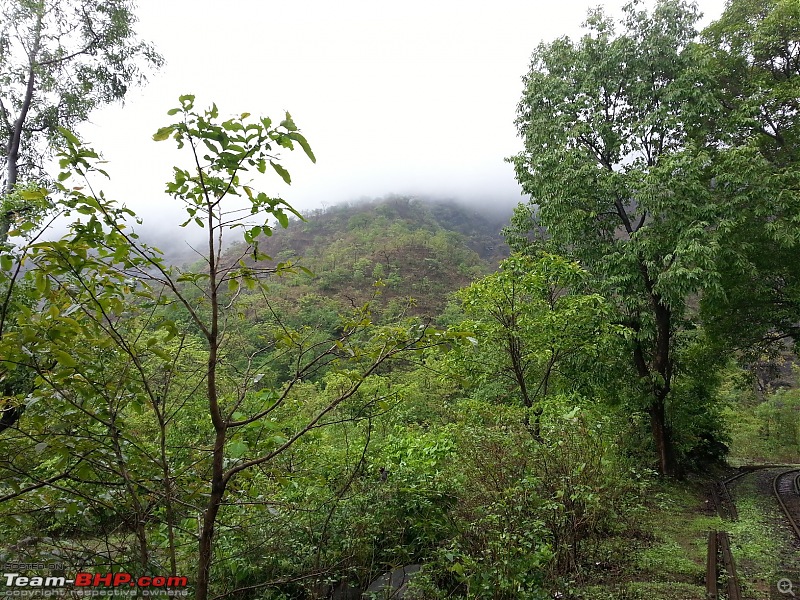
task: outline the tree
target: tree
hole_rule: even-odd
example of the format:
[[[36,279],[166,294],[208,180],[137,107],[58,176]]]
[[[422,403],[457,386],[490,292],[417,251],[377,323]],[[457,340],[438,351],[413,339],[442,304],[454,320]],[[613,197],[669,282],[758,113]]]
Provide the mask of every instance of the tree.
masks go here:
[[[469,331],[470,335],[462,340],[451,360],[473,384],[486,388],[486,393],[495,400],[511,397],[512,403],[525,407],[524,423],[536,441],[542,441],[541,422],[545,400],[552,393],[568,394],[581,392],[578,374],[588,361],[596,363],[602,353],[611,350],[605,302],[599,295],[575,293],[582,286],[586,273],[576,264],[554,255],[544,254],[535,258],[524,255],[514,255],[502,262],[499,271],[475,282],[457,294],[469,321],[457,325],[459,329]]]
[[[312,150],[288,113],[276,126],[269,118],[254,119],[247,113],[221,121],[216,105],[205,111],[194,110],[194,97],[186,94],[169,114],[181,119],[157,131],[155,141],[172,139],[190,151],[192,166],[176,169],[166,191],[184,204],[188,217],[183,226],[196,225],[208,232],[199,270],[166,266],[156,251],[141,243],[125,223],[132,213],[91,190],[96,155],[67,130],[62,133],[67,144],[57,184],[64,207],[81,215],[65,239],[45,242],[34,239],[1,257],[7,299],[0,316],[24,315],[0,321],[3,374],[31,371],[47,415],[56,415],[63,406],[67,431],[53,430],[38,407],[29,426],[43,429],[33,432],[14,427],[15,436],[48,460],[38,471],[17,464],[22,458],[8,456],[9,487],[3,487],[0,501],[59,490],[69,498],[92,502],[87,487],[104,480],[114,482],[118,503],[128,508],[138,551],[130,554],[143,570],[154,564],[149,521],[159,512],[173,571],[177,562],[175,536],[196,536],[197,598],[208,598],[216,547],[222,536],[215,534],[223,514],[269,501],[255,500],[239,503],[243,489],[280,471],[279,458],[319,428],[345,421],[369,419],[380,392],[362,398],[360,388],[388,360],[437,344],[442,337],[424,323],[410,322],[374,327],[367,306],[356,307],[330,337],[310,328],[291,328],[275,312],[269,300],[269,278],[302,268],[274,261],[258,249],[260,237],[289,224],[289,214],[301,217],[286,201],[256,190],[246,176],[271,170],[289,184],[292,178],[279,161],[278,150],[300,148],[314,161]],[[242,342],[234,325],[237,303],[251,295],[260,296],[275,325],[257,330],[256,348],[243,357],[232,356]],[[17,285],[28,285],[37,298],[28,306],[10,292]],[[245,244],[228,252],[225,245],[232,231],[240,228]],[[313,398],[302,396],[319,374],[330,374]],[[272,382],[261,381],[272,368],[284,371]],[[97,512],[113,510],[112,503],[96,503]],[[29,229],[28,225],[8,232],[16,238]],[[141,437],[143,430],[157,432],[155,441]],[[66,185],[78,175],[82,185]],[[188,355],[194,364],[177,364]],[[195,529],[184,523],[196,519]]]
[[[800,215],[800,179],[797,168],[800,153],[800,4],[789,0],[762,1],[736,0],[729,3],[722,17],[704,30],[702,50],[712,68],[713,84],[718,93],[723,110],[716,122],[716,137],[722,142],[714,162],[715,190],[719,200],[732,208],[727,224],[729,242],[723,246],[718,261],[722,285],[721,293],[706,295],[703,304],[703,319],[716,339],[752,358],[782,346],[777,343],[789,338],[800,339],[800,267],[796,261]]]
[[[0,130],[2,137],[3,174],[0,178],[5,195],[11,193],[21,176],[42,181],[45,176],[42,163],[58,134],[58,127],[71,128],[85,120],[93,109],[101,105],[123,99],[129,86],[144,82],[144,68],[160,66],[162,59],[150,45],[137,38],[134,29],[133,3],[129,0],[98,2],[91,0],[1,0],[0,8]],[[25,207],[18,203],[4,201],[0,222],[0,242],[5,242],[14,214]]]
[[[726,118],[722,126],[727,128],[737,146],[753,142],[767,161],[783,167],[800,160],[800,123],[797,118],[800,107],[800,46],[797,41],[800,37],[800,6],[790,0],[770,0],[758,2],[751,0],[735,0],[729,3],[720,19],[711,24],[703,33],[704,49],[713,61]]]
[[[217,378],[224,342],[224,307],[232,304],[221,292],[221,288],[235,294],[243,286],[257,286],[267,291],[263,276],[290,269],[290,265],[280,263],[273,267],[259,267],[258,262],[269,258],[258,251],[258,236],[271,233],[271,222],[263,220],[254,225],[248,222],[256,214],[276,218],[283,227],[289,226],[287,212],[301,216],[282,199],[269,197],[240,181],[240,177],[252,167],[263,174],[269,166],[287,183],[291,181],[289,173],[278,163],[273,148],[293,148],[297,143],[313,161],[315,156],[288,113],[276,128],[265,117],[256,123],[246,123],[247,114],[217,125],[217,107],[203,113],[193,112],[193,97],[183,96],[180,107],[169,112],[181,114],[184,120],[161,129],[154,137],[159,141],[173,135],[180,147],[189,144],[194,160],[193,172],[176,168],[174,181],[167,186],[167,192],[184,202],[189,218],[208,231],[207,273],[190,276],[191,280],[202,289],[206,310],[203,315],[184,299],[175,280],[162,273],[163,281],[190,314],[192,322],[207,341],[208,361],[205,375],[207,407],[214,431],[209,494],[200,526],[197,597],[206,599],[209,588],[215,526],[227,490],[239,475],[269,463],[311,431],[324,425],[337,408],[356,395],[365,380],[391,357],[427,347],[433,334],[426,326],[373,328],[366,309],[344,325],[335,339],[319,339],[284,329],[278,344],[295,355],[293,367],[284,384],[264,396],[261,403],[247,403],[249,388],[258,375],[250,366],[237,395],[225,398]],[[310,417],[295,425],[287,435],[262,440],[253,454],[231,462],[234,436],[249,428],[269,425],[292,396],[295,387],[321,368],[341,361],[349,361],[348,370],[333,393]],[[235,227],[242,227],[244,240],[252,245],[240,253],[238,261],[224,261],[222,257],[223,234]],[[225,204],[229,196],[245,195],[251,208],[245,211]],[[200,157],[200,143],[211,152]],[[247,256],[252,256],[253,264],[244,262]]]
[[[694,50],[696,7],[678,0],[659,1],[651,14],[627,4],[618,34],[615,23],[599,11],[591,12],[586,24],[588,31],[577,43],[563,37],[534,51],[516,123],[525,149],[513,158],[517,178],[535,206],[517,210],[509,232],[510,243],[525,248],[529,231],[545,232],[546,245],[583,265],[592,275],[592,287],[614,303],[617,322],[625,327],[631,362],[650,421],[659,469],[665,475],[676,475],[678,464],[669,409],[678,366],[681,331],[694,327],[688,300],[703,290],[720,286],[713,262],[719,249],[717,237],[711,235],[723,206],[714,203],[703,125],[722,109],[707,83],[708,73]]]
[[[159,258],[148,251],[133,252],[132,239],[119,235],[132,212],[100,197],[84,194],[82,186],[67,188],[62,182],[54,184],[59,193],[59,216],[75,211],[82,217],[70,225],[70,234],[61,240],[41,241],[47,227],[27,213],[9,235],[14,242],[0,254],[0,357],[0,380],[4,388],[4,403],[31,411],[22,428],[17,421],[6,424],[0,463],[5,485],[0,500],[5,506],[22,498],[22,511],[63,509],[71,516],[79,512],[114,514],[117,518],[114,528],[134,530],[135,561],[143,570],[148,568],[150,552],[145,524],[149,512],[142,482],[170,471],[166,462],[159,464],[131,438],[125,426],[128,411],[151,402],[159,410],[157,398],[165,386],[147,376],[152,368],[146,366],[160,349],[142,346],[142,336],[152,330],[152,318],[124,320],[133,291],[129,273],[151,267]],[[88,175],[98,154],[82,146],[72,133],[61,131],[67,149],[62,156],[60,182],[66,181],[74,174]],[[47,189],[20,191],[22,200],[39,205],[46,201]],[[10,523],[20,518],[18,514],[4,510]],[[126,540],[118,533],[114,538],[126,548]],[[103,490],[93,487],[104,481]],[[170,370],[160,365],[157,372]]]

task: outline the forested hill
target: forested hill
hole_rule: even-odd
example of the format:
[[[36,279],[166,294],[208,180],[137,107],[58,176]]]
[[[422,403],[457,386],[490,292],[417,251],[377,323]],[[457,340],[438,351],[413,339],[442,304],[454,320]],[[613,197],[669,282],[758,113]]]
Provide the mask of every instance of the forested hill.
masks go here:
[[[494,270],[501,259],[508,255],[509,250],[500,232],[510,219],[511,207],[506,211],[482,211],[451,201],[436,201],[397,196],[388,198],[341,204],[304,215],[305,221],[292,220],[287,229],[276,228],[271,237],[261,236],[258,249],[269,255],[275,263],[291,261],[308,268],[314,275],[290,275],[281,280],[282,296],[287,299],[299,299],[315,293],[326,297],[326,301],[363,304],[375,293],[375,281],[382,281],[380,306],[383,311],[398,312],[413,297],[410,314],[434,316],[441,312],[446,304],[449,293]],[[231,255],[240,254],[240,247],[230,249]]]

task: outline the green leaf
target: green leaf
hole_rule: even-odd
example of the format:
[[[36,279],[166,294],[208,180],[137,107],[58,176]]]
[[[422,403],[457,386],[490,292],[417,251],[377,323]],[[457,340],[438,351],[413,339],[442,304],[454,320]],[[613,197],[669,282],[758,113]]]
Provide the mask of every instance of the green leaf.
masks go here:
[[[273,161],[269,161],[275,171],[278,173],[287,184],[291,184],[291,180],[289,172],[279,164]]]
[[[59,126],[58,130],[65,139],[71,144],[75,146],[80,146],[80,140],[76,137],[74,133],[67,129]]]
[[[35,277],[35,286],[38,292],[42,294],[46,292],[49,287],[49,282],[47,278],[41,271],[37,271]]]
[[[283,228],[287,228],[289,224],[288,216],[281,210],[277,210],[273,213]]]
[[[285,112],[285,119],[280,122],[280,126],[286,128],[289,132],[293,132],[297,130],[297,128],[293,121],[293,120],[289,112]]]
[[[249,448],[245,442],[238,440],[229,444],[227,453],[230,457],[235,458],[239,458],[245,455],[249,450]]]
[[[2,255],[0,258],[0,268],[4,271],[10,271],[13,265],[13,260],[11,256],[7,255]]]
[[[77,364],[70,354],[61,350],[57,349],[53,349],[52,353],[60,364],[65,367],[70,368],[74,368]]]
[[[35,190],[23,190],[19,192],[20,197],[25,200],[41,200],[47,198],[49,192],[44,188],[40,188]]]
[[[149,349],[157,356],[166,362],[172,362],[172,357],[168,353],[163,350],[155,346]]]
[[[316,159],[314,154],[311,149],[305,137],[300,133],[296,131],[292,131],[287,134],[289,138],[297,142],[303,149],[305,153],[313,163],[316,163]]]
[[[167,320],[160,324],[160,327],[166,330],[167,334],[164,339],[165,342],[170,340],[178,334],[178,330],[176,325],[172,320]]]
[[[169,126],[161,127],[153,136],[153,141],[163,141],[169,138],[174,130],[174,124]]]

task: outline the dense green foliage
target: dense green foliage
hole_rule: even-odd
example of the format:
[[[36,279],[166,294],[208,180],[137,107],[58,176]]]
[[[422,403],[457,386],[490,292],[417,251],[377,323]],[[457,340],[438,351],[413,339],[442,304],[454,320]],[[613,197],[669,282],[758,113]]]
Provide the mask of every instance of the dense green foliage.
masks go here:
[[[791,337],[796,340],[800,298],[797,264],[798,226],[800,222],[800,183],[797,166],[800,159],[800,52],[797,41],[800,30],[800,5],[792,1],[751,2],[740,0],[731,4],[722,17],[704,32],[704,50],[722,109],[715,125],[718,149],[714,167],[717,201],[726,207],[724,238],[717,263],[720,274],[721,289],[709,295],[703,304],[704,320],[714,335],[749,353],[751,360],[779,346],[776,342]]]
[[[395,318],[402,313],[435,318],[446,308],[449,292],[469,284],[475,277],[487,274],[508,252],[500,232],[505,223],[485,214],[469,210],[451,201],[429,201],[398,196],[376,201],[362,201],[311,212],[284,232],[261,241],[259,246],[277,262],[288,260],[299,261],[313,272],[313,277],[287,277],[278,282],[282,289],[280,296],[288,301],[281,309],[291,312],[301,305],[305,323],[313,321],[319,310],[320,325],[326,321],[322,306],[362,304],[374,296],[374,281],[382,281],[380,305],[375,307],[386,318]]]
[[[629,348],[630,391],[620,390],[620,399],[648,412],[659,471],[677,475],[693,446],[719,438],[711,373],[725,362],[720,350],[736,342],[741,347],[793,334],[798,316],[795,233],[800,204],[792,147],[797,120],[796,94],[791,94],[798,68],[793,30],[796,2],[777,3],[769,15],[747,2],[733,2],[725,16],[708,31],[706,44],[698,43],[696,6],[665,0],[650,14],[629,4],[619,25],[597,11],[587,21],[588,33],[577,42],[566,39],[540,45],[533,58],[517,123],[526,149],[513,159],[519,181],[532,196],[531,207],[519,208],[507,233],[515,249],[543,246],[581,262],[593,276],[590,287],[612,302]],[[706,424],[687,436],[687,425],[699,420]],[[706,321],[715,343],[709,342],[700,327]],[[756,325],[742,333],[741,322]]]
[[[696,9],[682,2],[661,1],[651,14],[629,5],[620,24],[593,10],[584,38],[543,44],[535,51],[517,123],[526,149],[512,160],[533,204],[518,207],[506,232],[512,254],[497,237],[500,224],[452,203],[396,197],[330,208],[303,216],[279,196],[259,190],[262,181],[291,183],[283,154],[296,149],[315,161],[310,145],[288,112],[279,120],[196,108],[194,96],[183,95],[154,140],[175,143],[188,155],[187,166],[176,166],[166,192],[187,211],[182,227],[199,229],[206,239],[196,264],[177,266],[138,238],[136,215],[98,192],[98,155],[62,128],[61,172],[47,189],[28,179],[3,201],[32,208],[18,216],[0,253],[0,521],[9,543],[0,548],[0,562],[60,562],[77,570],[186,575],[195,597],[279,600],[357,597],[377,576],[401,565],[423,564],[408,593],[420,599],[487,598],[495,600],[612,597],[599,583],[624,571],[624,594],[665,590],[635,577],[656,577],[659,567],[693,578],[699,567],[683,554],[680,535],[642,518],[647,510],[670,511],[646,492],[671,486],[655,476],[709,470],[734,443],[734,459],[798,458],[798,403],[796,391],[753,386],[740,366],[794,334],[799,315],[795,262],[797,208],[796,1],[777,0],[767,6],[738,0],[700,37],[694,29]],[[54,206],[73,222],[61,240],[43,236]]]
[[[0,209],[0,242],[5,242],[9,228],[17,213],[29,209],[8,197],[19,182],[45,181],[47,177],[44,163],[52,154],[50,149],[59,136],[59,127],[71,128],[88,119],[90,112],[98,106],[123,99],[129,87],[145,81],[146,67],[157,67],[163,60],[149,44],[138,39],[134,27],[136,20],[131,1],[113,0],[100,3],[84,0],[66,2],[49,0],[4,0],[0,5],[0,145],[1,182],[4,196]]]
[[[258,155],[271,145],[291,147],[300,135],[289,116],[277,128],[244,115],[220,122],[216,107],[197,113],[189,95],[173,113],[184,119],[159,130],[155,139],[174,138],[189,149],[202,139],[209,150],[198,176],[177,167],[169,190],[184,202],[190,221],[209,231],[209,258],[195,270],[168,265],[125,224],[131,212],[71,181],[98,176],[96,156],[67,131],[58,193],[60,206],[81,216],[61,241],[38,241],[35,222],[10,232],[17,243],[3,254],[4,290],[2,343],[4,381],[27,376],[36,392],[25,395],[26,412],[2,434],[3,523],[22,543],[4,551],[5,561],[39,556],[89,568],[181,573],[200,564],[195,586],[206,579],[208,592],[262,589],[266,597],[294,597],[346,581],[363,587],[379,572],[399,562],[423,561],[431,565],[421,583],[435,594],[458,590],[501,598],[538,595],[542,585],[581,567],[593,539],[622,527],[639,490],[627,476],[629,465],[614,450],[614,425],[586,395],[594,388],[570,383],[582,360],[596,359],[606,323],[600,297],[565,294],[567,284],[586,277],[578,266],[555,257],[507,259],[500,273],[475,282],[447,312],[448,330],[440,330],[381,306],[380,292],[393,283],[362,284],[374,295],[364,303],[324,301],[325,279],[302,271],[286,257],[272,260],[263,253],[273,222],[241,220],[245,244],[223,251],[219,236],[237,224],[224,214],[227,193],[240,192],[289,227],[305,226],[286,217],[291,207],[240,183],[245,167],[264,172],[270,164]],[[519,280],[525,306],[516,335],[535,364],[529,378],[553,378],[532,406],[496,401],[488,371],[479,376],[470,365],[487,363],[501,334],[481,312],[492,297],[479,290],[502,290],[508,277]],[[393,250],[425,248],[463,258],[462,268],[471,278],[489,267],[441,226],[415,229],[396,218]],[[429,214],[441,209],[400,203],[414,214]],[[515,558],[501,566],[496,560],[511,547]],[[551,323],[545,331],[532,327],[533,319]],[[536,433],[532,435],[529,408],[536,414]],[[46,191],[27,192],[32,202]]]

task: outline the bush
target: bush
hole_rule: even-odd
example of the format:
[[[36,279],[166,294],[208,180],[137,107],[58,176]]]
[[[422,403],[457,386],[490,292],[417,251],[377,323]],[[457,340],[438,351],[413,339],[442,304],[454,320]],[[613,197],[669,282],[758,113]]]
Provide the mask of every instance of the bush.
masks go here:
[[[775,451],[784,450],[800,452],[800,390],[782,390],[777,392],[756,408],[755,414],[761,424],[759,432],[768,447]]]
[[[458,482],[458,498],[449,515],[453,530],[452,538],[435,556],[426,580],[426,598],[438,597],[429,590],[436,582],[450,593],[496,600],[545,597],[545,591],[561,577],[578,573],[588,560],[590,543],[628,528],[639,505],[640,488],[630,469],[615,456],[607,422],[585,409],[564,410],[563,402],[553,401],[543,421],[543,443],[538,443],[522,423],[522,409],[470,400],[463,402],[457,454],[459,462],[450,465],[451,477]]]
[[[725,416],[731,430],[732,444],[732,459],[736,462],[784,462],[791,463],[800,461],[800,390],[794,389],[779,390],[766,396],[763,400],[742,382],[734,382],[727,390],[729,404]]]

